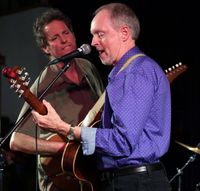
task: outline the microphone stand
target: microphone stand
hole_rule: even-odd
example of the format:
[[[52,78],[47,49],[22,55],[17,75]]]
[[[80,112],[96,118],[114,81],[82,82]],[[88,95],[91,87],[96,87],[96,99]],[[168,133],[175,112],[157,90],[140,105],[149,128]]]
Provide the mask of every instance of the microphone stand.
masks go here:
[[[4,143],[8,138],[16,129],[24,120],[27,117],[31,114],[32,108],[29,108],[20,119],[16,122],[14,127],[7,133],[5,137],[3,137],[0,141],[0,149]],[[52,81],[51,83],[50,81],[50,83],[39,97],[38,99],[41,100],[47,92],[57,80],[64,72],[68,70],[71,64],[69,63],[65,63],[64,61],[64,65],[61,69],[61,70]]]
[[[181,187],[182,179],[181,178],[183,177],[181,177],[183,174],[183,170],[190,164],[188,163],[194,162],[194,161],[196,158],[196,154],[192,154],[194,155],[191,155],[187,161],[183,166],[183,167],[179,169],[178,167],[177,169],[177,173],[173,176],[169,182],[170,184],[177,176],[178,178],[178,191],[181,191]]]

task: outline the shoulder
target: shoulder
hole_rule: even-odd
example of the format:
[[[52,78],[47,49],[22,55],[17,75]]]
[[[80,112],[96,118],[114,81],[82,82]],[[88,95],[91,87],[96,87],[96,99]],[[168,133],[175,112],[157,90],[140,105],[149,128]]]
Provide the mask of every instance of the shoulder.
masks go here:
[[[155,84],[160,83],[160,80],[165,81],[166,81],[167,78],[164,71],[158,63],[157,61],[146,55],[141,57],[135,62],[133,62],[126,72],[127,77],[131,78],[132,80],[135,79],[139,79]]]
[[[143,73],[159,73],[164,74],[164,72],[161,67],[158,63],[158,62],[153,59],[150,57],[146,55],[142,57],[141,57],[139,61],[140,62],[137,62],[133,68],[136,71],[142,74]]]
[[[76,63],[79,65],[87,65],[84,67],[88,67],[92,65],[92,62],[85,58],[75,58]]]
[[[96,72],[97,69],[93,63],[89,60],[85,58],[75,58],[76,63],[79,67],[80,69],[81,67],[81,70],[89,72],[90,71],[94,71],[95,70]]]

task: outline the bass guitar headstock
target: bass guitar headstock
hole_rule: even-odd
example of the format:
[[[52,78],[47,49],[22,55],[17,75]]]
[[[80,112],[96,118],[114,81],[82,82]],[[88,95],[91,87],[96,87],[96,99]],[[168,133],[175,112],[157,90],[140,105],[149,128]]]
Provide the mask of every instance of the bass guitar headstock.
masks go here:
[[[3,76],[5,76],[8,80],[11,85],[10,87],[15,90],[15,91],[21,99],[21,97],[23,97],[25,101],[29,104],[31,108],[35,110],[39,113],[43,115],[44,115],[47,113],[47,109],[46,108],[40,100],[29,90],[28,85],[30,81],[30,78],[28,72],[26,72],[26,69],[18,66],[15,66],[12,68],[6,66],[2,71]]]
[[[180,62],[179,63],[165,70],[166,75],[170,83],[172,83],[176,77],[177,77],[188,69],[187,65],[185,65]]]

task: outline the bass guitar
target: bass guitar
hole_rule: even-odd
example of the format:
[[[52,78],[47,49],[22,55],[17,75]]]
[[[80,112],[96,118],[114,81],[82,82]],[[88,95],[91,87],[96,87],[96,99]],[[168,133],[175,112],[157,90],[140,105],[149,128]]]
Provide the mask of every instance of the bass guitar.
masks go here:
[[[96,165],[96,160],[95,155],[86,156],[82,154],[81,144],[79,142],[66,140],[67,139],[57,134],[54,134],[47,139],[50,141],[57,141],[66,142],[65,146],[61,152],[57,154],[48,156],[40,156],[40,161],[47,175],[59,189],[63,190],[80,191],[98,191],[99,186],[98,179],[98,171]],[[33,94],[31,92],[28,87],[29,78],[26,72],[23,74],[24,69],[17,66],[12,68],[5,67],[2,72],[4,76],[8,79],[11,86],[18,93],[19,97],[23,97],[25,101],[29,104],[32,109],[36,110],[39,114],[45,115],[47,112],[46,108],[40,100]],[[180,63],[165,70],[166,75],[170,83],[178,76],[187,70],[187,66]],[[97,116],[91,127],[98,122],[99,117]]]

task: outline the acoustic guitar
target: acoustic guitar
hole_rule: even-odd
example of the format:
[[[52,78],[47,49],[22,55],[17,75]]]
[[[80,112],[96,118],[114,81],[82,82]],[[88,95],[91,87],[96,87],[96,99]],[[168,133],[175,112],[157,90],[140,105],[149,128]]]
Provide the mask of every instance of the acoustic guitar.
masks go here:
[[[81,145],[79,142],[73,141],[69,141],[65,138],[57,134],[54,134],[47,139],[50,141],[57,141],[66,142],[65,148],[61,152],[54,155],[49,156],[40,156],[40,161],[47,175],[59,189],[63,190],[78,191],[98,191],[99,186],[98,179],[98,171],[96,165],[96,160],[95,155],[86,156],[82,154]],[[40,100],[29,90],[28,86],[29,78],[26,72],[22,72],[26,69],[16,66],[12,68],[6,66],[2,71],[3,75],[8,79],[10,84],[12,88],[14,88],[19,97],[23,97],[25,101],[29,104],[32,109],[36,110],[36,111],[44,116],[47,112],[46,108]],[[166,75],[170,83],[178,76],[184,72],[188,69],[186,65],[180,63],[165,70]],[[91,127],[98,122],[99,117],[97,116]]]

